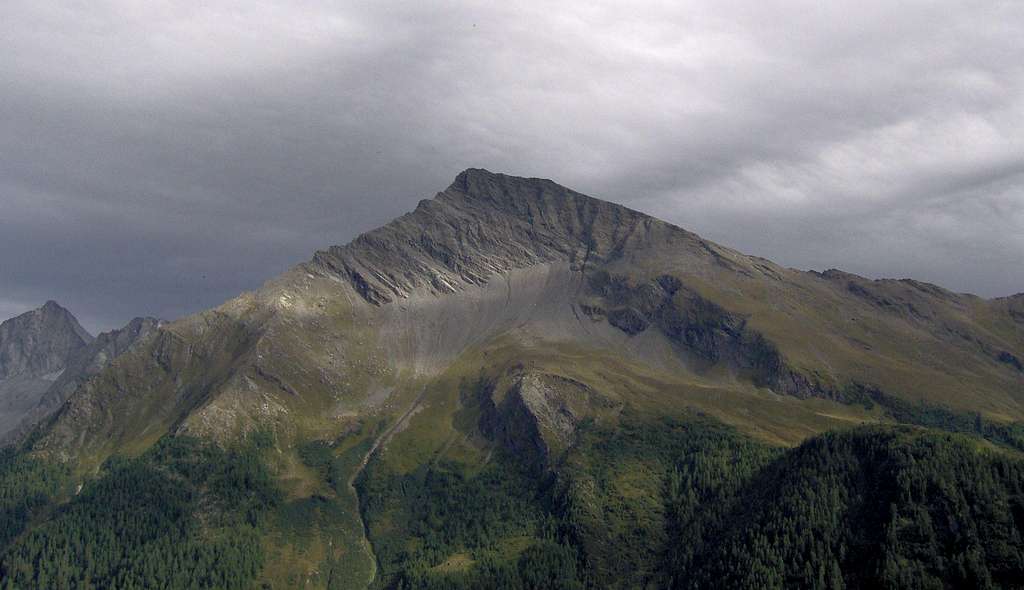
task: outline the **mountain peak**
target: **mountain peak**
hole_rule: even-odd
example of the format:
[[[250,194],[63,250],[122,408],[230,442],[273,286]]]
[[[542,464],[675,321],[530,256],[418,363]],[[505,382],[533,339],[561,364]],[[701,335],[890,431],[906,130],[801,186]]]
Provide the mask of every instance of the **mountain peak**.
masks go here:
[[[472,188],[480,183],[503,176],[502,174],[494,173],[482,168],[467,168],[457,175],[449,187],[449,190],[459,190],[467,193],[471,192]]]
[[[93,338],[80,324],[72,313],[50,299],[40,307],[0,323],[0,379],[18,375],[41,376],[62,369],[73,352],[86,346]]]
[[[470,196],[493,198],[508,194],[514,190],[529,187],[541,187],[545,186],[556,187],[568,190],[549,179],[516,176],[493,172],[482,168],[469,168],[459,173],[445,192],[454,191]]]
[[[530,219],[537,214],[550,216],[559,214],[559,210],[566,209],[577,210],[586,205],[625,210],[633,214],[642,215],[621,205],[587,196],[560,185],[549,179],[516,176],[493,172],[479,168],[469,168],[460,173],[446,190],[438,194],[436,199],[450,204],[488,207]]]
[[[64,324],[79,338],[84,342],[87,343],[93,340],[93,336],[81,326],[78,320],[74,314],[54,300],[51,299],[46,301],[41,307],[29,313],[34,313],[53,318],[60,324]]]
[[[451,185],[432,200],[423,200],[415,210],[378,229],[359,236],[348,244],[317,253],[307,270],[346,279],[365,300],[376,305],[407,297],[420,288],[437,295],[458,291],[469,285],[483,284],[496,274],[541,263],[585,264],[586,260],[610,259],[675,235],[699,241],[694,235],[627,207],[587,196],[545,179],[518,177],[472,168],[460,173]]]
[[[33,314],[55,316],[64,318],[68,318],[73,321],[74,325],[78,323],[77,318],[66,308],[56,301],[51,299],[44,302],[44,304],[37,308],[22,315]]]

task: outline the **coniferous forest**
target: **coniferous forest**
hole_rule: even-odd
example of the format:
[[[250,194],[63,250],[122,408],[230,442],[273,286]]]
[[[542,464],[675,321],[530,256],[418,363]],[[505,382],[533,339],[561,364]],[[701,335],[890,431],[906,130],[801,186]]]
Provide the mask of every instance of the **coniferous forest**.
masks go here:
[[[278,491],[260,459],[261,447],[256,437],[238,449],[226,450],[190,437],[168,437],[138,458],[112,458],[104,465],[100,476],[88,482],[66,502],[59,503],[68,474],[46,462],[5,452],[0,473],[5,531],[0,570],[5,588],[248,588],[263,565],[258,531],[266,512],[279,501]],[[31,520],[36,525],[25,530]]]
[[[789,451],[761,444],[705,417],[644,419],[633,414],[613,430],[591,423],[557,468],[542,470],[501,451],[475,471],[444,460],[400,475],[373,460],[356,485],[379,566],[375,587],[408,589],[761,588],[1024,588],[1024,464],[1012,452],[966,436],[911,427],[866,427],[818,436]],[[69,489],[69,473],[57,464],[8,450],[3,453],[0,480],[4,537],[0,568],[5,588],[248,588],[257,585],[264,557],[260,538],[268,517],[281,505],[282,495],[263,458],[274,443],[269,435],[257,435],[231,449],[184,436],[165,438],[138,458],[111,458],[79,491]],[[304,459],[329,474],[331,457],[306,449]]]
[[[908,428],[871,427],[817,437],[792,450],[782,451],[752,442],[719,425],[699,420],[624,425],[617,433],[592,431],[559,475],[543,481],[492,467],[469,479],[440,465],[397,478],[372,475],[363,482],[370,527],[382,566],[400,588],[801,588],[1015,588],[1024,586],[1024,463],[1001,452],[979,447],[977,440]],[[445,573],[444,558],[463,550],[476,566],[456,575]],[[538,539],[514,559],[508,559],[509,539]]]

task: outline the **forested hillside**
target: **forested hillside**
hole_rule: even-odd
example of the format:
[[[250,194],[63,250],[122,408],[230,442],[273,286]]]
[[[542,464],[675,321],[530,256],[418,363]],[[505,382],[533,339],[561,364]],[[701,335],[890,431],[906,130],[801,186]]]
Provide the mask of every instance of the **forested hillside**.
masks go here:
[[[968,438],[908,428],[866,428],[814,438],[790,452],[761,445],[703,418],[690,421],[629,422],[616,431],[589,431],[561,469],[543,478],[515,469],[514,458],[499,458],[474,473],[449,464],[425,467],[402,477],[371,471],[361,488],[372,537],[383,567],[380,588],[713,588],[722,584],[730,588],[1017,588],[1024,583],[1024,462]]]
[[[260,457],[264,445],[255,437],[244,446],[227,451],[188,437],[166,438],[142,456],[134,459],[116,457],[106,462],[100,474],[77,490],[70,490],[66,470],[6,451],[0,466],[0,490],[4,523],[0,572],[6,588],[249,588],[264,565],[259,533],[267,512],[279,502],[279,494]]]

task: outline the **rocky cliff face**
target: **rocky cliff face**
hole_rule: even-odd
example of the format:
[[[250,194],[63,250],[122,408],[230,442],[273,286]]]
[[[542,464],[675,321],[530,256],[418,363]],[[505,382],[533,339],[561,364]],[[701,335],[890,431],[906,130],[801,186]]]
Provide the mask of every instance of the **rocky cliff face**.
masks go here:
[[[576,441],[576,430],[585,419],[600,419],[621,411],[621,404],[604,396],[586,384],[558,374],[539,371],[524,370],[520,365],[509,370],[505,392],[497,390],[494,382],[481,382],[475,390],[481,409],[480,430],[487,437],[524,461],[540,469],[550,469]]]
[[[60,376],[73,356],[88,346],[92,338],[81,326],[73,315],[55,302],[49,300],[42,307],[8,320],[0,324],[0,437],[12,429],[39,400]]]
[[[437,295],[452,293],[487,282],[496,275],[545,263],[566,262],[579,269],[620,257],[626,252],[666,242],[686,242],[700,247],[709,246],[694,234],[630,209],[583,195],[547,180],[512,177],[472,168],[460,174],[452,184],[432,200],[422,200],[416,210],[375,231],[361,235],[349,244],[317,253],[309,269],[347,280],[366,301],[378,305],[407,297],[419,289]]]
[[[0,324],[0,380],[23,376],[39,377],[61,371],[73,353],[85,347],[92,339],[71,313],[53,301],[48,301],[42,307],[8,320]]]

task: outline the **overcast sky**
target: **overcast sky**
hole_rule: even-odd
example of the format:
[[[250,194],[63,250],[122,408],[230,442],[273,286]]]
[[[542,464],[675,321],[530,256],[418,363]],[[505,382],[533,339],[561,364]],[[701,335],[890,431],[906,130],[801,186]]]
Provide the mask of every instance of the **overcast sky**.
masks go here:
[[[999,297],[1024,290],[1024,2],[750,1],[497,2],[105,1],[4,0],[0,5],[0,319],[55,299],[71,309],[91,331],[116,327],[137,314],[172,318],[218,304],[332,245],[380,225],[441,190],[467,166],[552,179],[577,190],[643,210],[740,250],[806,270],[836,267],[873,277],[916,277],[953,289]]]

